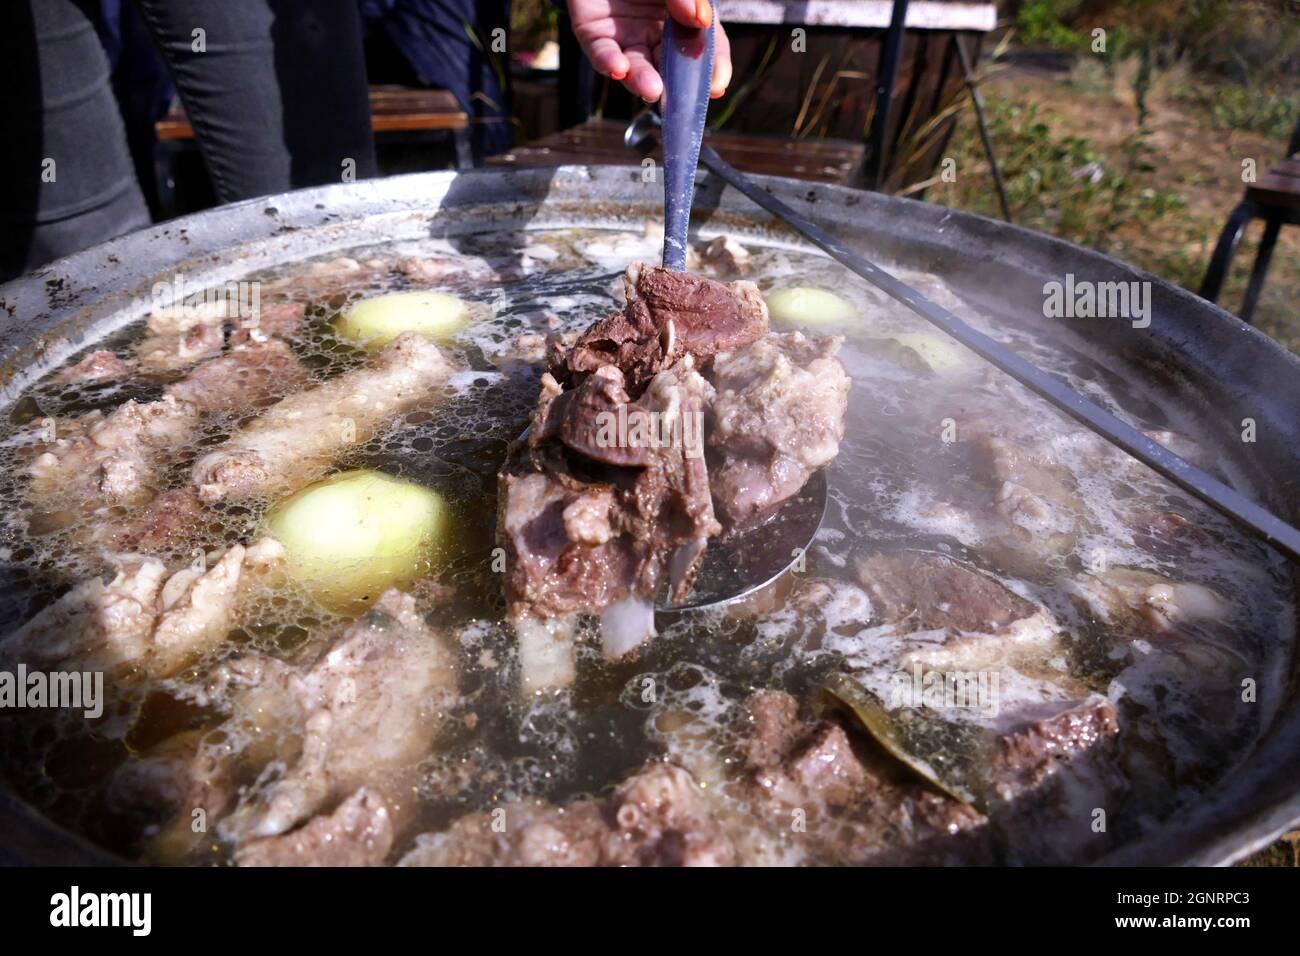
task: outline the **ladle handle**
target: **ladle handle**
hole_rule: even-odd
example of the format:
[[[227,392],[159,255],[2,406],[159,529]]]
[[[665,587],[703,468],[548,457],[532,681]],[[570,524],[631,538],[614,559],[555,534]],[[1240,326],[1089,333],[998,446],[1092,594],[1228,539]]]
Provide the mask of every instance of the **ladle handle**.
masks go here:
[[[665,22],[662,46],[661,71],[664,87],[661,103],[665,201],[663,267],[673,271],[685,271],[688,233],[695,178],[708,106],[714,56],[714,27],[694,28],[683,26],[669,17]]]

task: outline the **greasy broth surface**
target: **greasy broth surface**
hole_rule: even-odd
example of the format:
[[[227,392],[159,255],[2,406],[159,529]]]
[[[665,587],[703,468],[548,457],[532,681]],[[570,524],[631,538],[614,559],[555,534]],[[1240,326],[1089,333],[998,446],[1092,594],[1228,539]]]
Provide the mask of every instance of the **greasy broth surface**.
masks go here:
[[[927,374],[879,348],[892,333],[926,331],[923,323],[832,262],[807,253],[755,246],[751,277],[764,291],[798,282],[837,290],[857,307],[852,322],[810,330],[847,336],[840,358],[854,381],[845,440],[831,469],[829,514],[800,578],[837,581],[820,620],[781,609],[761,614],[660,619],[660,636],[627,661],[604,663],[594,640],[580,642],[577,681],[568,691],[522,699],[511,631],[503,624],[500,576],[492,571],[496,469],[537,399],[539,367],[491,361],[497,348],[555,315],[562,330],[578,330],[612,310],[622,268],[632,259],[657,260],[657,243],[632,235],[570,230],[459,241],[456,254],[499,260],[533,249],[522,279],[430,285],[394,276],[356,286],[308,308],[310,331],[295,349],[317,382],[356,365],[365,353],[330,334],[328,322],[349,300],[408,287],[443,288],[486,307],[492,315],[460,333],[449,351],[466,367],[438,395],[338,461],[335,470],[372,466],[438,489],[454,507],[457,534],[429,574],[448,589],[425,609],[458,649],[461,693],[437,752],[420,767],[418,832],[440,829],[464,813],[527,795],[561,800],[604,790],[656,754],[670,754],[708,784],[724,777],[738,704],[757,687],[783,687],[800,697],[844,659],[883,682],[895,671],[896,640],[863,615],[852,559],[878,549],[917,548],[966,560],[1054,613],[1070,636],[1070,652],[1038,663],[1112,696],[1120,710],[1122,745],[1136,751],[1158,746],[1162,759],[1130,762],[1130,778],[1114,797],[1119,841],[1139,833],[1212,784],[1241,758],[1270,717],[1267,703],[1233,707],[1242,675],[1266,685],[1288,662],[1292,617],[1282,565],[1265,549],[1140,466],[1117,475],[1081,460],[1071,463],[1093,529],[1065,548],[1008,549],[933,512],[937,501],[989,508],[989,493],[972,474],[968,446],[939,439],[945,418],[960,421],[972,396],[985,396],[1009,420],[1031,420],[1044,438],[1076,427],[970,355],[971,368],[953,376]],[[7,746],[2,768],[10,784],[55,819],[124,855],[138,856],[148,831],[105,805],[105,784],[116,767],[179,731],[216,727],[222,714],[182,703],[176,689],[197,680],[217,661],[255,650],[285,657],[319,645],[338,632],[348,618],[287,592],[245,607],[224,645],[193,668],[114,703],[118,718],[131,728],[119,738],[85,733],[85,724],[35,712],[0,713]],[[1110,566],[1133,567],[1212,587],[1239,615],[1213,637],[1241,657],[1240,675],[1176,674],[1161,666],[1158,646],[1146,675],[1118,688],[1105,668],[1104,636],[1065,598],[1060,587],[1101,552]],[[164,381],[136,379],[102,385],[60,386],[47,377],[10,408],[0,437],[4,618],[10,630],[76,582],[103,572],[101,556],[78,543],[79,527],[32,514],[24,492],[36,422],[158,397]],[[1144,429],[1169,428],[1195,434],[1174,411],[1075,350],[982,318],[931,277],[900,273],[924,291]],[[1138,499],[1188,518],[1207,534],[1203,544],[1170,557],[1139,549],[1115,508]],[[207,550],[249,541],[270,501],[208,509],[192,543]],[[171,488],[183,484],[193,461],[239,424],[219,418],[206,425],[168,471]],[[1013,829],[999,835],[1007,860],[1048,858],[1052,835]],[[444,243],[352,250],[355,259],[449,254]],[[138,324],[96,347],[126,352],[142,330]],[[793,837],[771,860],[798,863],[802,853]],[[214,840],[200,859],[225,860],[229,851]],[[264,305],[274,280],[295,270],[265,275]]]

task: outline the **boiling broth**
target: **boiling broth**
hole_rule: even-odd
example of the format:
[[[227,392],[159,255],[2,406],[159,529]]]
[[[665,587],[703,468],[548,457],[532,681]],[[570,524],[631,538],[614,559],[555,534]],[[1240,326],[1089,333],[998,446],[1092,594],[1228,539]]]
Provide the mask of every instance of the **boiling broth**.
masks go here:
[[[1099,468],[1086,451],[1062,446],[1061,457],[1079,491],[1068,534],[1048,546],[1052,523],[1012,544],[981,518],[993,501],[966,441],[944,441],[944,428],[990,418],[1033,423],[1029,431],[1046,442],[1078,430],[1038,400],[970,355],[957,374],[936,374],[881,343],[898,334],[924,331],[921,322],[840,266],[811,252],[752,244],[749,274],[764,292],[796,283],[834,290],[855,307],[852,320],[815,329],[845,336],[841,358],[853,381],[846,435],[829,474],[830,508],[805,565],[783,588],[828,582],[816,614],[774,601],[745,610],[660,618],[660,635],[631,658],[603,660],[589,623],[579,644],[576,681],[563,691],[521,696],[519,665],[494,563],[497,469],[536,401],[541,366],[499,357],[520,334],[577,331],[616,308],[620,274],[630,260],[656,258],[655,242],[635,234],[559,230],[463,239],[455,250],[435,242],[351,250],[356,261],[451,254],[498,265],[494,281],[452,280],[437,285],[481,306],[484,314],[447,349],[462,367],[436,394],[336,461],[333,472],[372,467],[438,490],[453,507],[455,534],[426,574],[440,595],[420,607],[456,648],[460,688],[436,751],[418,767],[414,833],[440,830],[462,814],[530,796],[556,801],[603,792],[654,756],[668,755],[712,787],[743,827],[748,807],[726,784],[739,708],[752,690],[777,686],[805,698],[829,672],[850,663],[860,679],[884,693],[909,640],[875,622],[853,562],[868,551],[912,549],[959,558],[1055,616],[1068,640],[1033,667],[1109,696],[1119,709],[1125,752],[1159,756],[1127,761],[1125,778],[1107,791],[1117,834],[1107,847],[1137,836],[1220,780],[1246,753],[1272,717],[1267,694],[1254,706],[1233,706],[1243,677],[1275,682],[1289,661],[1293,611],[1283,565],[1268,550],[1143,467]],[[9,784],[50,816],[126,857],[141,858],[158,824],[118,812],[106,798],[113,772],[180,731],[216,732],[221,708],[196,705],[187,691],[218,663],[253,651],[293,660],[320,648],[350,617],[291,587],[244,607],[225,642],[176,677],[116,692],[106,729],[30,712],[0,713],[7,746],[2,768]],[[77,582],[104,573],[103,554],[84,543],[88,525],[114,517],[42,515],[29,499],[26,474],[43,422],[158,397],[167,378],[137,376],[101,384],[64,385],[52,373],[11,406],[0,434],[0,546],[5,562],[5,619],[12,629]],[[1165,667],[1160,646],[1146,648],[1151,667],[1125,669],[1122,681],[1108,664],[1112,639],[1069,598],[1067,584],[1102,561],[1213,589],[1233,610],[1206,638],[1240,662],[1229,675]],[[901,277],[1141,428],[1184,430],[1178,409],[1044,332],[994,322],[965,304],[933,276],[902,272]],[[309,301],[306,326],[292,347],[316,383],[363,362],[364,351],[332,334],[330,322],[347,305],[369,295],[431,284],[378,270]],[[182,548],[161,555],[172,564],[252,538],[272,500],[207,507]],[[1134,501],[1156,514],[1175,512],[1201,531],[1193,548],[1151,549],[1133,534]],[[255,413],[210,418],[167,464],[163,487],[181,487],[195,459]],[[1077,857],[1047,829],[1026,827],[999,831],[1002,858],[1018,862]],[[796,835],[766,841],[755,862],[835,862],[807,858]],[[258,276],[267,300],[285,294],[306,263]],[[226,862],[231,848],[214,838],[179,862]],[[98,345],[125,355],[144,333],[139,323]]]

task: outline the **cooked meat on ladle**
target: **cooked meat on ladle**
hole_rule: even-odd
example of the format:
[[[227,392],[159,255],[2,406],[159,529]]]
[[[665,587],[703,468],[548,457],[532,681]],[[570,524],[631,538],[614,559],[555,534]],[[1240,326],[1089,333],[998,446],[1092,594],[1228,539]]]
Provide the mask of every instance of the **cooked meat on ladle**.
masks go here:
[[[714,361],[712,378],[718,394],[711,408],[712,428],[708,446],[721,459],[712,476],[713,494],[730,533],[740,532],[770,517],[783,503],[798,493],[812,473],[836,458],[844,431],[850,381],[837,355],[842,340],[837,337],[809,337],[798,331],[771,334],[737,350],[719,353]]]
[[[529,433],[511,452],[499,476],[499,535],[508,555],[507,598],[527,658],[554,654],[567,624],[543,636],[533,622],[564,620],[577,613],[601,613],[604,651],[611,658],[622,656],[654,633],[653,604],[666,570],[670,599],[678,604],[688,596],[709,540],[723,529],[714,516],[714,503],[736,509],[743,500],[748,525],[769,516],[838,452],[849,381],[835,356],[837,341],[768,333],[767,310],[755,287],[633,265],[625,275],[626,307],[594,324],[567,350],[552,339],[550,365]],[[710,483],[703,434],[708,421],[720,422],[709,442],[722,448],[724,483]],[[727,389],[725,402],[708,377]],[[525,662],[526,681],[538,673]],[[804,388],[814,401],[795,397]],[[742,475],[741,456],[751,469]]]

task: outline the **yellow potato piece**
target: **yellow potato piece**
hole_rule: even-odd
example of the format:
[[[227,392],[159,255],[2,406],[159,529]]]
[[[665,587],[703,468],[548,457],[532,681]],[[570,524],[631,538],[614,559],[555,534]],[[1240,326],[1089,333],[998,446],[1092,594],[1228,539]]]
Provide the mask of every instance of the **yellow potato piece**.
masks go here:
[[[765,299],[772,319],[780,323],[800,326],[845,322],[855,317],[856,309],[848,300],[831,291],[815,287],[801,286],[790,286],[775,290],[766,295]]]
[[[364,343],[367,348],[380,348],[404,332],[416,331],[432,341],[445,342],[469,323],[471,312],[469,304],[451,294],[429,291],[406,291],[377,296],[360,301],[343,313],[335,323],[335,330],[342,337]]]
[[[900,345],[914,350],[933,371],[942,374],[971,369],[975,364],[975,355],[962,345],[946,336],[926,333],[900,333],[890,337]]]
[[[451,527],[447,503],[436,491],[375,471],[354,470],[311,484],[278,503],[266,517],[267,530],[284,546],[286,572],[325,604],[336,605],[369,600],[389,587],[405,587],[429,568]]]

